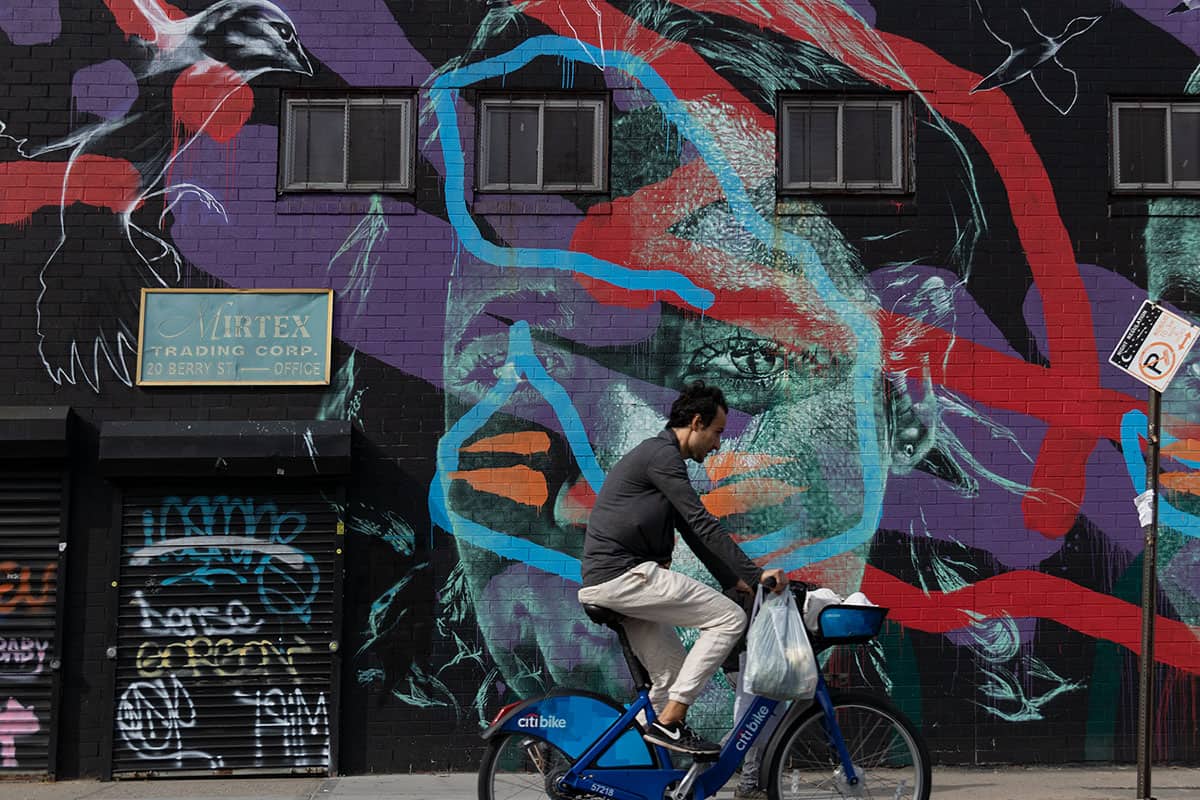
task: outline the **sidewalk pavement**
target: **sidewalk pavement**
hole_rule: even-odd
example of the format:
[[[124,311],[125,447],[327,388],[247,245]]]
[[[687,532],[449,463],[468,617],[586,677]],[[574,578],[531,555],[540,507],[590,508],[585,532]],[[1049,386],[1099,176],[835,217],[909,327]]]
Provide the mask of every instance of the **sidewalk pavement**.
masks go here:
[[[78,780],[55,782],[24,782],[0,780],[0,797],[4,800],[476,800],[476,776],[470,773],[344,776],[332,778],[223,778],[104,781]],[[934,768],[932,798],[940,800],[1144,800],[1137,797],[1137,771],[1131,766],[1035,767],[1007,766],[991,768]],[[1200,797],[1200,768],[1155,767],[1151,773],[1152,796],[1160,800],[1195,800]],[[732,785],[721,792],[720,800],[732,799]]]

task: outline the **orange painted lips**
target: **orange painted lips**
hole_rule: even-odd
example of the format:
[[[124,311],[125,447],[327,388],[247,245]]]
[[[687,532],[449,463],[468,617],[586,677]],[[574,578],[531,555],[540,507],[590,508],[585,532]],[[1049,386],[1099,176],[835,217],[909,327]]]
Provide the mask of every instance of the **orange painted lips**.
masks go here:
[[[1190,494],[1200,495],[1200,471],[1192,470],[1179,470],[1160,474],[1160,484],[1165,488],[1173,491]],[[1178,440],[1161,448],[1162,455],[1176,459],[1182,462],[1200,463],[1200,439],[1188,438]]]
[[[807,487],[798,486],[775,479],[759,477],[743,478],[733,483],[728,483],[731,479],[762,470],[775,465],[789,463],[795,459],[770,454],[732,451],[712,455],[707,459],[706,470],[709,478],[719,486],[703,496],[702,501],[711,514],[722,518],[780,505],[792,497],[805,491]]]
[[[761,477],[741,477],[774,465],[789,463],[795,459],[759,453],[731,452],[714,454],[707,461],[707,472],[713,483],[722,484],[701,497],[705,507],[715,516],[723,518],[779,505],[807,489],[777,479]],[[548,483],[543,473],[524,464],[500,467],[490,467],[456,471],[450,474],[451,479],[466,481],[473,489],[535,508],[543,508],[549,499]],[[549,452],[550,440],[546,433],[537,430],[501,434],[478,440],[462,448],[463,453],[526,456]],[[584,481],[573,485],[565,496],[560,510],[568,523],[583,526],[595,500],[595,494]],[[729,483],[733,478],[742,479]]]
[[[474,490],[505,498],[514,502],[536,508],[544,507],[549,498],[547,482],[543,473],[523,464],[501,467],[491,467],[451,472],[449,477],[454,480],[465,480]],[[502,454],[525,456],[548,452],[550,445],[549,435],[540,431],[520,431],[483,438],[461,448],[461,452],[476,454]]]

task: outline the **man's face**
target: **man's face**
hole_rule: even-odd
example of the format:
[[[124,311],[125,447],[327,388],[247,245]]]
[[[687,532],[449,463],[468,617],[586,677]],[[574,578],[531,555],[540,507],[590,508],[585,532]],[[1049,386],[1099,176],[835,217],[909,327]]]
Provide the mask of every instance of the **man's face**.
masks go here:
[[[718,406],[717,412],[710,424],[704,425],[699,414],[695,415],[691,424],[687,456],[698,463],[703,463],[708,454],[719,450],[721,442],[721,436],[725,428],[727,420],[727,412]]]

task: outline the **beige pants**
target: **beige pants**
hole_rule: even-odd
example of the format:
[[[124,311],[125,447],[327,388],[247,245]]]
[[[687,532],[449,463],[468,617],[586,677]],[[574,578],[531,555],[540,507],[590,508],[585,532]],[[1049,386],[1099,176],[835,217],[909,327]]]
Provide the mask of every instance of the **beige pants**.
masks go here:
[[[652,562],[644,562],[623,575],[598,585],[582,588],[577,592],[580,602],[608,608],[627,616],[623,624],[633,650],[648,670],[653,684],[649,697],[659,713],[669,699],[691,706],[737,642],[746,625],[746,615],[739,605],[711,587]],[[675,630],[676,626],[700,629],[700,636],[689,651],[684,648]]]

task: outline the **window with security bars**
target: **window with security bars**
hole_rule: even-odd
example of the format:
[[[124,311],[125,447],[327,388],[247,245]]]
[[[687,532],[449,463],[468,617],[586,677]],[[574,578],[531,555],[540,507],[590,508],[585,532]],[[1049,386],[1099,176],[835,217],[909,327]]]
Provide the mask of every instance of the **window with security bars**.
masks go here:
[[[833,191],[894,193],[904,191],[909,183],[906,171],[904,129],[907,105],[903,98],[813,98],[787,98],[780,103],[778,127],[780,138],[780,190],[784,193],[801,193],[813,191]]]
[[[603,98],[556,98],[490,97],[481,100],[478,188],[485,191],[562,192],[600,192],[606,190],[607,106]]]
[[[1115,190],[1149,193],[1168,191],[1200,192],[1200,101],[1150,101],[1146,102],[1113,102],[1112,107],[1112,171]]]
[[[414,100],[411,95],[355,96],[286,98],[283,140],[284,162],[282,187],[285,191],[408,192],[413,190],[413,162],[414,146],[413,118]]]

